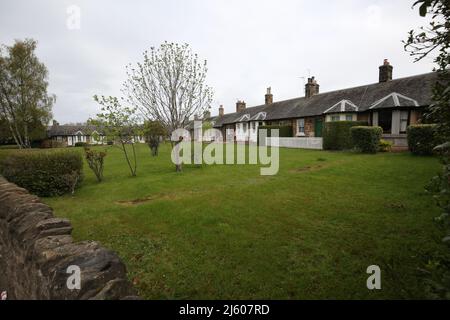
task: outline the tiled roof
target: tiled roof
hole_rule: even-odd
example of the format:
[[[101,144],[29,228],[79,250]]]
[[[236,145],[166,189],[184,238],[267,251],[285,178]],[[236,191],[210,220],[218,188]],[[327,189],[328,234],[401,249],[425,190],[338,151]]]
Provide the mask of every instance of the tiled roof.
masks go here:
[[[88,135],[92,134],[92,132],[96,131],[100,133],[96,126],[86,125],[53,125],[48,128],[47,133],[49,137],[56,136],[66,136],[77,135],[80,131],[82,135]]]
[[[266,121],[289,119],[323,115],[327,110],[330,114],[330,108],[336,108],[335,112],[343,112],[340,103],[343,101],[349,101],[344,104],[345,111],[356,111],[349,106],[354,105],[358,108],[358,112],[363,112],[371,109],[402,107],[418,107],[429,106],[432,101],[432,89],[437,79],[437,74],[433,72],[425,74],[357,87],[318,94],[310,98],[303,97],[274,103],[269,105],[264,105],[248,108],[238,113],[227,114],[221,117],[217,117],[215,127],[220,127],[224,125],[236,123],[244,114],[249,114],[251,118],[255,116],[260,112],[266,112]]]

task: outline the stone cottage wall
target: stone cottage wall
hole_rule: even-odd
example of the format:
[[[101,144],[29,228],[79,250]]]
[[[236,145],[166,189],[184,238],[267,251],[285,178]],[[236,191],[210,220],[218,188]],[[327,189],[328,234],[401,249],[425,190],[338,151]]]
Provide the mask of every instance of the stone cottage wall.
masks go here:
[[[126,269],[124,265],[116,254],[94,242],[86,242],[74,243],[71,235],[72,227],[70,222],[65,219],[55,218],[51,208],[44,204],[35,196],[0,177],[0,292],[6,291],[8,299],[137,299],[133,288],[126,278]],[[81,273],[80,289],[69,289],[67,285],[68,280],[74,273],[68,273],[69,266],[78,266]]]

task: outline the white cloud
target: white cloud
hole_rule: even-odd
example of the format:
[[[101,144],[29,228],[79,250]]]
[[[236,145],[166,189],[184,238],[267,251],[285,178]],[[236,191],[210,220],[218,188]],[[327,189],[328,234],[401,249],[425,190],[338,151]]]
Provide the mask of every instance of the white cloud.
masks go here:
[[[405,53],[401,42],[411,28],[424,24],[426,20],[419,17],[417,10],[411,10],[412,1],[366,0],[323,0],[311,1],[285,0],[276,2],[267,0],[171,0],[137,1],[77,0],[50,1],[3,0],[0,5],[0,43],[10,44],[17,38],[31,37],[38,40],[38,56],[48,67],[50,74],[50,90],[59,97],[53,113],[60,122],[83,121],[95,114],[98,107],[92,99],[92,94],[120,95],[120,88],[125,76],[125,64],[139,61],[142,51],[166,41],[188,42],[194,51],[209,61],[209,84],[215,88],[215,113],[219,103],[224,104],[227,112],[234,111],[236,99],[245,99],[248,106],[264,103],[265,87],[272,86],[275,101],[303,95],[303,81],[300,77],[308,76],[308,70],[319,80],[322,92],[374,82],[378,79],[378,66],[387,57],[394,64],[396,77],[428,72],[432,67],[430,61],[412,65],[412,59]],[[81,8],[81,29],[67,30],[67,8],[73,4]]]

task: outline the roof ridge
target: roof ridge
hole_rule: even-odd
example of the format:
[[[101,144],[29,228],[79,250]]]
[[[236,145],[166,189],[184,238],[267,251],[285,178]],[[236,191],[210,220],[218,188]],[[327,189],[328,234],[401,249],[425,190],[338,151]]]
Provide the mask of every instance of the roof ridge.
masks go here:
[[[346,88],[333,90],[320,93],[315,95],[310,98],[312,98],[323,95],[342,91],[358,89],[359,88],[366,88],[371,86],[380,85],[388,83],[391,83],[403,80],[412,78],[421,77],[428,75],[436,74],[436,72],[427,72],[429,73],[424,73],[416,75],[403,77],[391,80],[392,81],[386,82],[378,82]],[[270,106],[279,103],[283,103],[291,101],[296,100],[306,99],[306,97],[295,97],[297,98],[292,98],[284,100],[277,101],[272,104],[266,106]],[[266,105],[259,105],[257,106],[253,106],[249,108],[251,108],[262,107]],[[248,107],[246,110],[249,109]]]

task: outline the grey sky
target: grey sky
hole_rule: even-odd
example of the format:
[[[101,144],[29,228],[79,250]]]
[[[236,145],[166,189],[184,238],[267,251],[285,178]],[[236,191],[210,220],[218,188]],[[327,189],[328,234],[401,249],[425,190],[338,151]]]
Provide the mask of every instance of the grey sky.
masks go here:
[[[402,42],[410,29],[426,23],[425,19],[418,16],[417,9],[411,10],[413,0],[317,0],[313,1],[287,0],[190,0],[128,1],[2,0],[0,4],[0,43],[11,45],[14,39],[33,38],[38,41],[37,55],[48,67],[50,74],[50,92],[58,95],[53,116],[62,123],[86,121],[89,116],[95,116],[99,108],[91,97],[95,94],[120,95],[120,87],[125,78],[125,65],[141,59],[142,51],[165,41],[189,43],[194,51],[207,60],[209,65],[208,84],[214,88],[215,94],[212,113],[217,114],[218,104],[224,104],[227,113],[234,111],[236,99],[244,99],[249,107],[264,103],[265,88],[271,86],[275,101],[303,96],[303,77],[315,75],[323,92],[376,82],[378,78],[378,67],[386,57],[394,66],[394,78],[432,71],[430,58],[417,64],[404,52]],[[67,28],[67,7],[77,5],[81,10],[81,27],[78,31]]]

